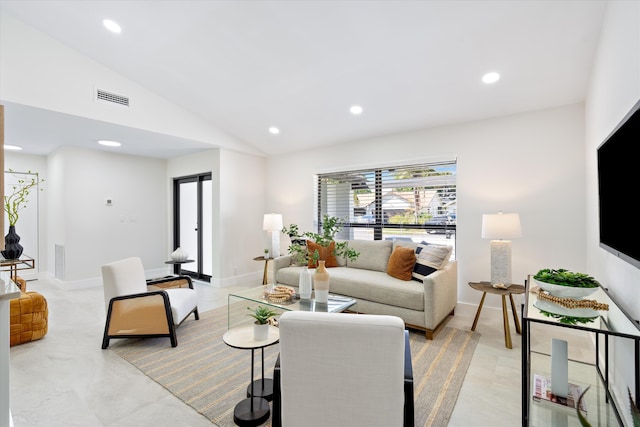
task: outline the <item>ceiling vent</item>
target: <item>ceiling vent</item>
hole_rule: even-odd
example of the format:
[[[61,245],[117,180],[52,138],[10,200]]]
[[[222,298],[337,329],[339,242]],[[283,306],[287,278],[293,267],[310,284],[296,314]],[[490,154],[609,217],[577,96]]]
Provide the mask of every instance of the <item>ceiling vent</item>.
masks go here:
[[[104,90],[100,89],[96,89],[96,101],[109,103],[111,104],[115,104],[126,107],[130,107],[130,100],[128,97]]]

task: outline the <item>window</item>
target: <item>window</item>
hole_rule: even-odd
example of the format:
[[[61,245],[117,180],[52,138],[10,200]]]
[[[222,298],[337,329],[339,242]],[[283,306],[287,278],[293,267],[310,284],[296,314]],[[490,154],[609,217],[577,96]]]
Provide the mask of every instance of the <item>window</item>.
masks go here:
[[[389,239],[410,240],[416,242],[445,243],[454,246],[457,219],[456,176],[457,165],[455,161],[341,172],[318,175],[316,183],[317,192],[316,221],[320,231],[322,216],[327,215],[337,217],[345,220],[345,226],[337,237],[341,239],[374,240]]]

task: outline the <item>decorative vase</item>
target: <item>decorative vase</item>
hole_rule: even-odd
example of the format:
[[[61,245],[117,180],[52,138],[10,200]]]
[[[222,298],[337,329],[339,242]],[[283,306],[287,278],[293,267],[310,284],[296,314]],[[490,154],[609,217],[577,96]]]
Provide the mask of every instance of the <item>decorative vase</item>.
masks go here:
[[[325,260],[320,260],[313,276],[313,286],[315,293],[315,301],[318,303],[326,304],[328,301],[329,286],[330,278],[329,274],[325,266]]]
[[[263,341],[268,339],[269,331],[269,324],[262,324],[254,323],[254,340],[257,341]]]
[[[5,249],[1,251],[3,257],[8,260],[12,260],[17,259],[21,256],[23,251],[23,247],[19,244],[20,236],[16,234],[15,229],[15,225],[10,225],[9,228],[8,233],[5,237]]]
[[[182,262],[187,260],[189,255],[187,251],[186,251],[180,247],[179,247],[173,252],[172,252],[170,256],[173,261],[178,262]]]
[[[311,297],[312,291],[312,278],[309,270],[306,265],[300,273],[299,282],[299,288],[300,298],[308,301]]]

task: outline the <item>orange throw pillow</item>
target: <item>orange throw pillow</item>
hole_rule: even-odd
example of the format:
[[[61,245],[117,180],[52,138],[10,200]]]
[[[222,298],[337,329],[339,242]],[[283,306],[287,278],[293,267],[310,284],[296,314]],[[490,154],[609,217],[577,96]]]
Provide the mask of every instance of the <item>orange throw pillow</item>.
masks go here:
[[[325,260],[325,267],[337,267],[338,265],[336,256],[334,255],[335,247],[335,242],[331,242],[331,243],[328,247],[324,247],[312,241],[308,240],[307,243],[307,248],[309,259],[308,264],[308,268],[316,268],[317,266],[313,259],[313,254],[317,249],[320,256],[319,260]]]
[[[414,266],[416,260],[415,251],[410,248],[398,246],[393,251],[389,259],[387,269],[387,274],[395,278],[406,281],[411,280]]]

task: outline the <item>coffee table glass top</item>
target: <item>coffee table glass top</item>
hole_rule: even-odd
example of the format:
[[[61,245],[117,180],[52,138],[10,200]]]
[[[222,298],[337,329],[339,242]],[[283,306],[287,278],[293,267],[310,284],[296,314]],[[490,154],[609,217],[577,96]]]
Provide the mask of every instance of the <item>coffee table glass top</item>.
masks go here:
[[[309,300],[303,300],[296,297],[291,301],[280,303],[268,300],[265,295],[266,286],[261,286],[232,293],[228,295],[228,328],[251,323],[255,320],[248,315],[249,313],[248,307],[253,310],[257,305],[261,305],[269,307],[280,314],[286,311],[302,311],[325,312],[335,313],[345,311],[357,302],[354,298],[329,293],[328,304],[317,303],[313,297]]]

